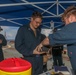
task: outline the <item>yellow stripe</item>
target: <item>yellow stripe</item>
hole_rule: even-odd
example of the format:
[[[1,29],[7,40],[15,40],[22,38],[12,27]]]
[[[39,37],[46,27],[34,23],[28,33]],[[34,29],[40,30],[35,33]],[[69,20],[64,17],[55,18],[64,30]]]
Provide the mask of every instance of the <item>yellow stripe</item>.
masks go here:
[[[0,75],[31,75],[31,68],[27,70],[22,72],[7,72],[0,70]]]

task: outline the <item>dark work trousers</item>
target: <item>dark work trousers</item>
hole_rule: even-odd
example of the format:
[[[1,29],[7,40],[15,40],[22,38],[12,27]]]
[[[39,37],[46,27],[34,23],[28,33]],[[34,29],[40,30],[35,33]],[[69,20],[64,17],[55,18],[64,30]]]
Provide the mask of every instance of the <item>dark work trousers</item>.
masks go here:
[[[1,48],[0,51],[0,61],[4,60],[3,52]]]
[[[43,65],[43,72],[46,72],[47,70],[47,63]]]
[[[53,56],[54,63],[52,64],[55,66],[62,66],[63,64],[62,56]]]
[[[40,57],[24,57],[25,60],[29,61],[32,65],[32,74],[30,75],[38,75],[42,73],[43,71],[43,60],[42,56]]]

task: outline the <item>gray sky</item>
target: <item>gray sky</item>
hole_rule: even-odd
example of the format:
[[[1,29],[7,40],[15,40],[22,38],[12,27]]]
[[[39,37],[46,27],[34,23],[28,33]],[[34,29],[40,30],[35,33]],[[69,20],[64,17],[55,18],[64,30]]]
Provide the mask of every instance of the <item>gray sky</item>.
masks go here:
[[[20,27],[16,27],[6,26],[2,26],[0,27],[4,30],[0,32],[1,34],[5,35],[6,33],[6,39],[13,39],[14,41],[18,28]]]

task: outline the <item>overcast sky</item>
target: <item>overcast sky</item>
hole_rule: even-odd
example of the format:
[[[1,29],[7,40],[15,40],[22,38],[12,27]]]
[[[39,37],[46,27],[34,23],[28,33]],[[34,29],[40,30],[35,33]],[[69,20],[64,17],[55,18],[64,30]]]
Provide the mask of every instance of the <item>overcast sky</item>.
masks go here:
[[[6,39],[10,39],[14,40],[19,27],[15,27],[7,26],[2,26],[0,27],[4,30],[0,32],[2,34],[5,36],[6,33]]]

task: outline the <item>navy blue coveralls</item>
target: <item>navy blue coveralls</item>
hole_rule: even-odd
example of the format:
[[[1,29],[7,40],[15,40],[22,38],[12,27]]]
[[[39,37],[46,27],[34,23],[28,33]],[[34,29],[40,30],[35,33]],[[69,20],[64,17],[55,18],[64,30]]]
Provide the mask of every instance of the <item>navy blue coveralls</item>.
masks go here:
[[[38,28],[36,31],[37,35],[38,36],[35,36],[33,31],[30,27],[29,25],[24,25],[26,26],[21,26],[18,31],[15,39],[15,47],[24,57],[24,59],[29,61],[32,65],[32,75],[38,75],[43,72],[43,59],[42,55],[37,55],[33,54],[33,51],[36,47],[37,46],[40,44],[41,40],[41,34]]]
[[[0,61],[4,60],[4,54],[3,56],[2,46],[8,45],[7,44],[7,42],[5,38],[1,33],[0,36],[0,40],[2,40],[2,43],[0,45]]]
[[[76,22],[72,23],[71,23],[65,26],[60,30],[56,32],[53,34],[49,35],[49,37],[48,37],[50,41],[50,43],[51,45],[62,44],[62,45],[67,44],[68,51],[68,55],[70,58],[70,60],[73,70],[76,71]]]

